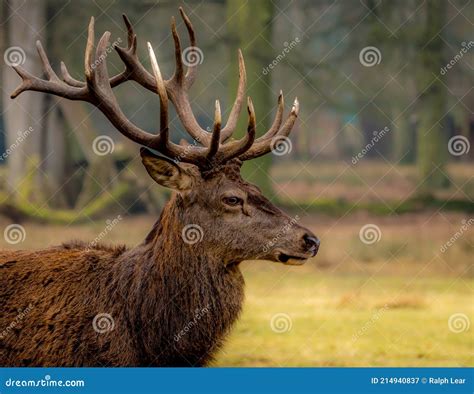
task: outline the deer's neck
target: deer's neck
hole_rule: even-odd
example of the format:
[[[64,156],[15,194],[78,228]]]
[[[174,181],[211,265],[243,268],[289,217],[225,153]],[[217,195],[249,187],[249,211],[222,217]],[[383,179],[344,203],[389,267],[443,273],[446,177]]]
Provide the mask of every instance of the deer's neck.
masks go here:
[[[240,313],[243,296],[243,278],[237,266],[227,267],[220,261],[206,252],[204,243],[187,244],[182,240],[183,215],[178,204],[170,202],[165,208],[159,220],[143,244],[132,251],[140,260],[135,263],[136,274],[134,283],[136,307],[132,314],[135,326],[140,329],[141,348],[142,354],[151,358],[159,353],[160,360],[166,360],[166,364],[186,365],[206,363],[220,346],[225,335]],[[151,360],[159,365],[164,363]]]

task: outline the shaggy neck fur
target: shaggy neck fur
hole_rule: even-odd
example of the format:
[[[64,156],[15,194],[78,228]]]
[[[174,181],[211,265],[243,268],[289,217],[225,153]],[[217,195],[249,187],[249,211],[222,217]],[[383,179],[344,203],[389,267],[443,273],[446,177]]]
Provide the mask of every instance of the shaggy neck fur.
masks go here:
[[[186,223],[183,224],[184,210],[181,206],[179,197],[174,197],[166,206],[159,220],[155,225],[143,244],[123,255],[121,261],[135,261],[130,268],[126,263],[117,278],[117,286],[128,282],[130,299],[129,314],[130,329],[136,334],[135,345],[139,351],[140,365],[180,365],[185,366],[206,365],[221,346],[225,336],[239,315],[243,299],[243,278],[238,267],[234,265],[226,267],[223,262],[208,254],[201,243],[186,244],[181,237],[181,230]]]

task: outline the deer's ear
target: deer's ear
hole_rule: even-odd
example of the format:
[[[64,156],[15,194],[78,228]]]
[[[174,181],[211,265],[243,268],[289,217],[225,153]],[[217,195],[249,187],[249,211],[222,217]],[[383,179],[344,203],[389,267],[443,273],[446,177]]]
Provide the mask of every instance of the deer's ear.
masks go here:
[[[190,189],[193,183],[193,175],[172,161],[166,158],[157,156],[147,149],[141,147],[140,152],[143,163],[148,173],[158,184],[175,190],[182,191]]]

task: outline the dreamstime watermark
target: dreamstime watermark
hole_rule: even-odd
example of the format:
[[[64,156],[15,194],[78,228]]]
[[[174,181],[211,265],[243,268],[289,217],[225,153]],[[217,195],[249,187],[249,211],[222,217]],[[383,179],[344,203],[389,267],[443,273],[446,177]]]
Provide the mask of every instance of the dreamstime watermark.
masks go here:
[[[25,241],[26,237],[26,231],[24,227],[19,224],[10,224],[5,228],[4,233],[4,238],[6,242],[13,245],[21,243]]]
[[[289,332],[292,328],[293,323],[291,318],[288,314],[284,313],[278,313],[274,315],[273,315],[270,321],[270,326],[272,330],[273,331],[277,333],[284,333]]]
[[[474,41],[469,41],[468,43],[464,42],[463,41],[461,45],[462,47],[459,51],[444,67],[441,67],[440,72],[441,75],[445,75],[448,71],[449,70],[460,61],[463,57],[474,45]]]
[[[106,313],[98,313],[93,319],[92,326],[94,330],[95,331],[100,334],[101,334],[113,331],[115,327],[115,322],[113,318],[110,314]]]
[[[461,222],[461,226],[458,231],[455,232],[447,242],[440,247],[440,251],[441,253],[445,253],[448,249],[450,247],[460,238],[461,238],[466,231],[474,224],[474,218],[467,219],[469,220],[463,219]]]
[[[262,73],[264,75],[266,75],[278,65],[287,55],[294,48],[300,43],[300,39],[299,37],[295,37],[292,41],[288,42],[285,41],[283,50],[275,57],[273,61],[263,68]]]
[[[2,161],[8,158],[20,145],[20,144],[24,142],[25,140],[29,135],[34,130],[32,126],[30,126],[24,131],[22,131],[18,132],[16,140],[0,155],[0,161]]]
[[[270,145],[271,151],[274,155],[278,156],[282,156],[291,153],[292,149],[292,143],[289,137],[283,136],[276,136],[272,138]]]
[[[201,139],[197,138],[192,140],[194,141],[193,142],[184,146],[184,150],[178,155],[173,158],[173,162],[178,165],[182,160],[184,158],[194,149],[198,146],[198,142],[199,144]],[[207,131],[210,131],[209,127]]]
[[[456,333],[460,333],[468,331],[470,327],[470,321],[469,317],[465,314],[461,313],[455,313],[450,316],[448,320],[448,327],[452,332]]]
[[[380,51],[377,47],[373,46],[367,46],[362,49],[359,54],[359,60],[362,65],[366,67],[372,67],[381,63],[382,57],[382,55]]]
[[[33,304],[29,303],[27,307],[22,310],[20,310],[18,314],[15,318],[4,330],[0,332],[0,339],[2,339],[6,338],[17,325],[30,313],[33,308]]]
[[[61,380],[51,379],[51,375],[45,375],[43,379],[30,379],[26,380],[24,379],[14,379],[10,378],[5,380],[5,387],[16,387],[20,388],[27,387],[85,387],[85,380]]]
[[[89,243],[86,249],[86,251],[91,251],[89,250],[94,249],[101,240],[106,237],[106,235],[110,233],[115,226],[123,219],[121,215],[118,215],[118,216],[111,220],[106,220],[106,225],[104,229],[94,238],[94,240]]]
[[[448,150],[451,155],[456,156],[460,156],[466,154],[470,151],[470,143],[468,139],[466,137],[461,135],[457,135],[450,138],[448,142]]]
[[[210,312],[210,306],[208,303],[206,306],[200,309],[196,309],[192,320],[191,320],[175,335],[174,336],[174,340],[177,342],[182,339],[185,335],[187,335],[189,331],[195,327],[202,318],[204,316]]]
[[[202,241],[204,234],[202,227],[196,224],[189,224],[185,226],[184,226],[182,230],[182,238],[185,243],[192,245]]]
[[[114,46],[118,46],[118,44],[122,43],[122,39],[118,37],[118,39],[107,46],[104,53],[102,54],[97,58],[95,60],[91,65],[91,69],[94,69],[100,65],[107,57],[112,51],[113,53],[113,48]]]
[[[105,156],[105,155],[113,153],[113,152],[115,148],[114,142],[112,138],[106,135],[101,135],[97,137],[93,140],[92,147],[94,153],[99,156]]]
[[[382,130],[373,132],[373,136],[369,143],[367,143],[363,149],[356,155],[352,158],[352,164],[355,165],[363,158],[390,130],[388,126],[385,126]]]
[[[24,50],[20,47],[16,46],[12,46],[12,47],[7,48],[4,53],[4,60],[5,64],[11,67],[19,66],[24,64],[26,60],[26,55]]]
[[[288,233],[291,229],[291,228],[295,226],[300,219],[299,215],[295,215],[295,217],[290,219],[278,232],[274,237],[263,246],[262,250],[265,254],[266,253],[273,247],[282,236]]]
[[[366,334],[370,327],[378,321],[389,308],[389,307],[386,303],[382,308],[378,309],[371,317],[352,337],[352,342],[356,342],[359,338]]]
[[[382,233],[380,229],[377,225],[373,224],[366,224],[360,229],[359,233],[359,237],[361,241],[365,244],[370,245],[380,241],[382,236]]]
[[[185,65],[189,67],[190,67],[202,64],[204,59],[204,55],[202,50],[199,47],[195,46],[191,46],[186,48],[185,48],[182,53],[182,60]]]

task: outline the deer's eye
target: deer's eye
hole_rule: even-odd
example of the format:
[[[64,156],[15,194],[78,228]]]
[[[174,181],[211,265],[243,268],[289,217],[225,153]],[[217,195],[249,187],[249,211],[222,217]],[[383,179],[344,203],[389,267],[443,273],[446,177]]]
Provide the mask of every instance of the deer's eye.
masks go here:
[[[229,196],[231,197],[225,197],[224,196],[223,201],[226,205],[233,206],[241,205],[243,201],[241,198],[233,196]]]

